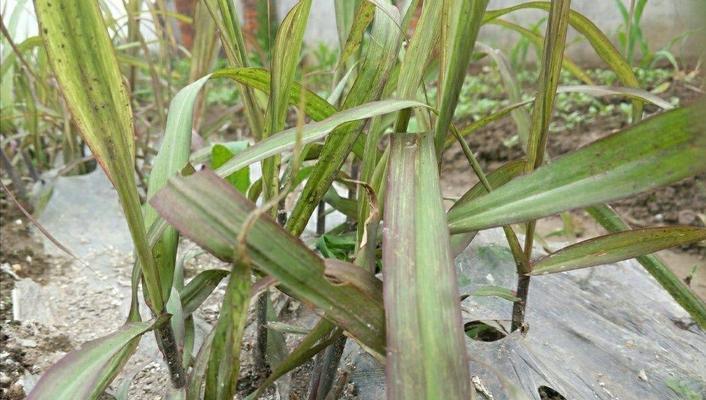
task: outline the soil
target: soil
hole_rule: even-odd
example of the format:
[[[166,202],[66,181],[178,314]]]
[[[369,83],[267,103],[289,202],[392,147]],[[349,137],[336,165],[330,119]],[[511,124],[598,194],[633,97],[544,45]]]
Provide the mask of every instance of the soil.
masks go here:
[[[38,352],[60,348],[64,351],[70,350],[71,346],[68,338],[45,333],[35,336],[43,338],[40,342],[30,340],[18,341],[10,340],[10,336],[16,336],[10,332],[21,328],[13,319],[12,292],[15,280],[19,278],[30,278],[41,284],[47,282],[43,275],[47,265],[41,244],[34,239],[27,220],[15,205],[3,193],[0,199],[0,343],[0,398],[11,400],[25,398],[23,387],[16,382],[27,372],[34,372],[34,364],[27,352]]]

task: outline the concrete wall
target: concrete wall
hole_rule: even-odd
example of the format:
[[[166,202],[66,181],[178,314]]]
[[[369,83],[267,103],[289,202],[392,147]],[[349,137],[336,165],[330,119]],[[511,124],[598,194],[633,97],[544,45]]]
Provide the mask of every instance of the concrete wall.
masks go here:
[[[653,52],[666,46],[677,37],[684,34],[688,31],[703,28],[703,21],[694,16],[698,14],[694,11],[697,5],[705,3],[700,0],[650,0],[643,15],[642,29]],[[616,43],[616,32],[622,27],[623,20],[614,0],[572,0],[572,8],[588,17]],[[306,39],[309,43],[320,41],[333,45],[337,44],[337,36],[333,4],[335,0],[315,0],[311,12],[311,19],[306,31]],[[484,26],[480,33],[480,40],[508,52],[521,36],[505,29],[494,26]],[[599,61],[590,45],[571,30],[569,38],[569,54],[577,61],[593,65]],[[526,27],[547,16],[546,11],[521,10],[513,13],[504,18]],[[694,55],[696,51],[695,35],[690,35],[691,40],[680,41],[672,46],[672,51],[677,57]],[[522,3],[526,0],[490,0],[488,9],[497,9]],[[297,0],[280,0],[277,4],[281,19]],[[622,0],[627,7],[630,0]]]

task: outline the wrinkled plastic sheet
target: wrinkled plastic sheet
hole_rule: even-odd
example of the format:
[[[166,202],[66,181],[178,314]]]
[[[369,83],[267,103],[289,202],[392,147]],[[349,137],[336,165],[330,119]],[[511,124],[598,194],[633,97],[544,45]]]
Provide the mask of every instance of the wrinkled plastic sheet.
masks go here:
[[[693,324],[687,313],[651,278],[637,262],[633,260],[594,268],[532,278],[526,320],[529,328],[525,335],[515,332],[493,343],[466,339],[471,371],[479,399],[540,399],[538,388],[546,385],[569,399],[641,400],[688,399],[706,395],[706,334]],[[490,285],[514,288],[516,284],[515,265],[501,230],[482,231],[467,249],[456,258],[461,294],[470,294],[480,287]],[[384,399],[384,368],[352,345],[348,349],[348,362],[355,365],[350,377],[358,389],[360,400]],[[493,297],[470,296],[462,302],[464,322],[485,321],[491,324],[498,323],[508,330],[512,306],[508,301]]]

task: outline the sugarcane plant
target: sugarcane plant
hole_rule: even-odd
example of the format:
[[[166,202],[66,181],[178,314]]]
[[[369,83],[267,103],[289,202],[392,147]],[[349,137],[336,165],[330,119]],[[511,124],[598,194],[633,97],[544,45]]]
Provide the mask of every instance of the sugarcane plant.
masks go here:
[[[645,102],[669,109],[671,105],[640,89],[629,63],[590,20],[570,8],[570,0],[534,1],[491,11],[486,0],[412,1],[403,9],[386,0],[335,0],[340,50],[332,87],[327,100],[308,89],[298,71],[312,0],[299,0],[278,26],[267,69],[252,67],[234,0],[202,0],[199,6],[219,38],[229,67],[198,76],[171,100],[159,151],[149,177],[147,203],[140,202],[134,176],[135,148],[131,101],[97,0],[34,0],[41,35],[54,75],[84,141],[117,190],[135,247],[132,306],[123,328],[70,353],[45,373],[29,395],[30,399],[98,398],[122,369],[144,334],[153,330],[170,372],[171,386],[164,390],[168,398],[232,399],[237,391],[243,336],[251,302],[268,308],[269,294],[275,291],[312,307],[320,318],[291,351],[265,357],[270,373],[247,398],[255,399],[280,377],[316,356],[309,398],[324,399],[330,396],[343,345],[351,339],[385,366],[388,399],[468,399],[474,396],[453,257],[467,246],[478,231],[502,226],[517,267],[518,284],[513,297],[512,330],[525,329],[525,310],[533,278],[541,275],[636,258],[692,317],[701,328],[706,328],[706,305],[651,252],[706,239],[706,228],[679,226],[632,229],[605,203],[706,172],[706,125],[701,104],[661,112],[642,121]],[[453,121],[469,62],[496,62],[501,71],[511,72],[497,51],[475,39],[485,24],[501,25],[542,43],[539,78],[531,100],[519,101],[460,130]],[[546,147],[555,96],[559,91],[580,91],[597,96],[625,96],[633,101],[633,125],[562,157],[550,159]],[[197,99],[206,82],[235,82],[254,143],[214,164],[216,145],[191,152],[193,112],[209,113]],[[586,240],[537,259],[533,254],[536,219],[575,209],[585,209],[611,233]],[[515,122],[526,155],[491,172],[484,171],[465,139],[476,130],[510,114]],[[440,162],[446,148],[459,142],[479,182],[446,209],[440,189]],[[617,74],[623,87],[596,87],[585,72],[564,55],[569,25],[587,39],[601,59]],[[331,228],[318,212],[319,235],[351,238],[351,252],[317,252],[300,239],[316,210],[327,206],[342,211],[349,221]],[[203,271],[187,283],[176,256],[182,234],[231,267]],[[196,350],[192,315],[222,280],[228,281],[218,321]],[[544,10],[548,16],[544,38],[502,18],[507,14],[525,9]],[[233,176],[254,163],[262,163],[262,178],[245,184]],[[558,84],[562,68],[587,84],[563,88]],[[152,319],[142,322],[138,299],[142,291]],[[267,327],[259,339],[283,346]],[[350,189],[351,197],[343,198],[334,191],[334,182]],[[503,80],[512,90],[512,73]]]

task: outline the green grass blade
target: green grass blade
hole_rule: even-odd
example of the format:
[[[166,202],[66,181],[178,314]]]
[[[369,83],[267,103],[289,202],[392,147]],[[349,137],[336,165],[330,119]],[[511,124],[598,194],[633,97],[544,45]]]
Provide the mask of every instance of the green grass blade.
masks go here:
[[[222,400],[232,400],[235,394],[240,370],[240,356],[242,345],[242,339],[246,324],[250,298],[251,278],[251,269],[247,261],[239,260],[233,263],[229,281],[223,301],[210,350],[210,355],[206,372],[206,384],[204,398]]]
[[[671,104],[657,96],[644,90],[628,87],[616,87],[583,85],[571,85],[567,86],[558,86],[556,93],[582,93],[597,97],[620,96],[633,99],[636,99],[656,105],[661,108],[668,110],[674,108]],[[520,108],[535,101],[533,98],[522,101],[512,104],[494,113],[481,118],[467,125],[459,132],[461,137],[465,137],[486,126],[490,123],[498,120],[516,111]],[[457,142],[456,138],[451,136],[446,139],[445,146],[448,147]]]
[[[240,25],[240,20],[235,7],[235,3],[231,0],[204,0],[202,4],[205,4],[215,23],[218,29],[226,56],[231,66],[241,68],[249,66],[243,34]],[[240,88],[243,95],[243,103],[248,124],[252,131],[255,138],[260,139],[264,130],[263,114],[259,107],[252,89],[245,86]]]
[[[50,59],[51,65],[72,113],[76,117],[75,121],[96,158],[114,184],[116,180],[115,173],[119,163],[123,161],[122,167],[134,160],[135,150],[133,135],[132,113],[127,89],[123,83],[117,60],[99,8],[92,2],[35,0],[35,8],[41,27],[41,35]],[[78,18],[84,22],[80,25],[69,22]]]
[[[234,157],[234,155],[242,151],[248,147],[249,143],[246,141],[236,141],[223,144],[214,144],[211,148],[211,168],[214,169],[218,168]],[[237,189],[242,193],[246,194],[251,183],[250,180],[250,171],[249,167],[245,167],[224,178],[228,181]]]
[[[503,287],[495,286],[481,286],[476,289],[470,293],[471,296],[488,297],[497,297],[511,302],[515,302],[520,300],[516,295],[514,291]]]
[[[326,137],[329,133],[337,127],[358,120],[365,119],[398,111],[405,108],[414,107],[427,107],[422,103],[414,101],[392,100],[387,100],[367,103],[335,114],[324,120],[305,125],[300,131],[302,144],[308,144]],[[296,128],[292,128],[274,135],[246,149],[239,153],[215,171],[220,177],[226,177],[254,163],[276,154],[292,149],[295,145],[297,134]],[[148,243],[155,245],[167,226],[164,220],[160,220],[151,226],[148,236]]]
[[[397,97],[403,99],[412,99],[416,98],[417,91],[422,80],[425,74],[425,70],[431,56],[433,48],[438,45],[438,40],[440,36],[440,30],[442,11],[444,2],[433,1],[431,2],[423,2],[421,14],[414,34],[409,42],[402,62],[400,66],[400,71],[398,80]],[[398,126],[396,131],[401,131],[402,126]]]
[[[472,202],[455,207],[449,214],[451,232],[464,232],[531,220],[563,211],[622,198],[694,175],[706,170],[706,137],[703,133],[706,127],[703,115],[703,105],[698,104],[690,107],[669,111],[646,120],[625,130],[595,142],[577,151],[559,158],[528,175],[516,179],[495,191]]]
[[[181,297],[183,313],[186,315],[193,313],[213,291],[224,278],[229,275],[229,271],[220,269],[211,269],[202,272],[195,276],[184,288],[180,293]]]
[[[129,96],[121,75],[116,58],[98,3],[75,0],[35,0],[35,8],[45,46],[50,62],[67,104],[82,135],[95,157],[117,190],[128,224],[139,261],[142,266],[150,304],[155,314],[160,314],[164,307],[159,275],[146,236],[146,232],[133,171],[135,155],[134,132]]]
[[[655,255],[645,255],[637,257],[637,260],[657,281],[692,317],[702,329],[706,329],[706,303],[700,298]],[[613,233],[630,230],[630,228],[619,216],[613,209],[606,205],[600,205],[587,208],[588,213],[600,224],[609,231]]]
[[[97,399],[118,373],[124,364],[137,347],[141,335],[152,329],[157,325],[165,322],[165,318],[161,318],[156,321],[128,323],[117,331],[104,337],[83,344],[80,349],[70,352],[45,372],[29,394],[27,400],[58,400]]]
[[[299,107],[301,100],[301,95],[304,94],[304,102],[305,108],[303,112],[315,121],[319,121],[328,117],[337,111],[335,107],[319,96],[315,93],[305,88],[295,81],[290,88],[288,104]],[[226,77],[254,89],[264,93],[269,93],[271,81],[270,73],[264,69],[249,67],[251,68],[229,68],[218,70],[213,73],[213,77]]]
[[[665,110],[673,109],[674,107],[671,103],[645,90],[628,87],[615,87],[596,85],[569,85],[559,87],[556,93],[571,92],[583,93],[595,97],[621,96],[631,99],[653,104]]]
[[[152,171],[149,178],[147,197],[151,197],[164,186],[169,178],[178,174],[187,163],[191,152],[191,143],[193,119],[193,112],[198,93],[208,80],[210,76],[205,76],[178,92],[170,104],[164,136],[161,146],[154,160]],[[179,236],[174,228],[167,228],[161,237],[159,243],[152,249],[155,253],[161,281],[162,297],[167,299],[171,290]],[[147,203],[144,208],[144,217],[145,225],[148,229],[159,217],[155,210]]]
[[[342,47],[341,55],[338,61],[339,65],[345,65],[345,63],[353,54],[357,52],[360,47],[365,31],[370,23],[371,23],[375,14],[376,6],[366,0],[363,0],[359,2],[355,12],[353,22],[348,33],[347,32],[345,43]]]
[[[275,132],[281,131],[284,127],[296,68],[299,62],[304,34],[312,2],[311,0],[301,0],[292,8],[284,19],[278,30],[273,50],[271,71],[271,82],[267,108],[265,116],[265,129],[261,138],[265,139]],[[264,199],[267,201],[275,197],[279,191],[279,157],[277,155],[263,161],[262,166]],[[272,208],[273,215],[277,215],[277,208]]]
[[[541,259],[534,263],[531,275],[539,275],[560,272],[612,263],[656,252],[664,249],[706,240],[706,229],[702,228],[686,226],[670,226],[639,229],[609,234],[583,241],[559,250]]]
[[[450,3],[457,6],[452,10],[456,15],[449,15],[451,25],[449,31],[448,55],[447,65],[442,66],[445,70],[438,115],[434,131],[437,154],[441,154],[450,124],[458,102],[458,98],[463,84],[471,54],[473,50],[484,13],[489,0],[462,0]]]
[[[268,216],[261,216],[252,227],[246,237],[248,253],[254,268],[275,278],[285,292],[305,303],[318,307],[328,319],[340,326],[374,353],[384,354],[384,320],[381,294],[370,296],[370,289],[358,287],[352,282],[332,281],[325,273],[324,261],[309,249],[299,240],[286,232]],[[228,183],[206,169],[190,176],[170,179],[169,184],[152,198],[151,203],[165,219],[182,233],[221,259],[230,259],[237,236],[249,215],[255,210],[254,205],[246,199]],[[351,264],[350,268],[359,268]]]
[[[532,103],[535,99],[531,99],[512,104],[496,112],[472,122],[459,131],[460,136],[464,138],[493,122],[498,120],[508,115],[522,107]],[[447,148],[451,146],[455,143],[457,143],[457,138],[451,136],[447,137],[445,145]]]
[[[344,128],[352,126],[351,122],[389,113],[412,107],[427,107],[422,103],[414,101],[392,100],[382,100],[368,103],[339,112],[322,121],[310,123],[302,127],[300,131],[302,143],[307,144],[324,138],[342,124]],[[297,128],[290,128],[253,145],[235,156],[215,172],[220,176],[227,176],[236,171],[255,162],[290,149],[294,146],[297,133]]]
[[[358,4],[364,0],[334,0],[334,10],[335,14],[338,40],[340,49],[343,49],[347,40],[352,27],[356,9]]]
[[[342,109],[347,109],[358,106],[366,102],[380,98],[387,80],[396,61],[401,40],[398,28],[395,24],[384,12],[377,8],[372,28],[371,39],[365,52],[366,56],[361,66],[357,77],[350,91],[345,98]],[[327,138],[315,168],[305,186],[299,199],[296,203],[287,223],[288,230],[296,235],[300,234],[304,229],[308,220],[319,202],[325,195],[344,161],[350,153],[364,126],[363,121],[338,128]]]
[[[191,53],[189,76],[189,81],[192,82],[197,80],[211,71],[215,64],[221,47],[216,30],[216,24],[207,9],[205,4],[199,1],[195,4],[193,23],[195,31]],[[195,115],[194,128],[198,130],[201,122],[206,101],[206,95],[201,95],[197,101]]]
[[[547,30],[545,37],[536,97],[531,116],[531,122],[527,146],[528,166],[528,171],[535,169],[543,163],[549,124],[553,113],[554,101],[559,81],[568,26],[569,22],[570,0],[552,0],[549,16]]]
[[[448,232],[445,226],[445,217],[439,185],[438,172],[432,135],[420,136],[396,133],[392,138],[385,207],[383,239],[383,265],[387,336],[386,391],[388,399],[468,399],[472,397],[454,265],[450,253]]]
[[[397,83],[395,97],[403,99],[416,99],[419,87],[423,80],[425,69],[428,65],[432,50],[437,43],[440,35],[440,27],[444,2],[425,2],[414,35],[411,39],[404,55],[402,62],[395,68],[392,75],[389,83]],[[384,173],[388,163],[389,152],[378,159],[377,154],[377,145],[382,132],[373,131],[366,140],[365,147],[363,154],[362,178],[369,181],[378,196],[378,205],[381,211],[384,207]],[[393,129],[396,133],[406,131],[411,114],[411,110],[402,110],[397,116]],[[369,208],[364,198],[359,198],[358,214],[360,222],[368,219]],[[358,236],[362,239],[362,229],[358,229]],[[395,86],[386,87],[393,96],[392,90]],[[417,3],[413,1],[415,8]]]

